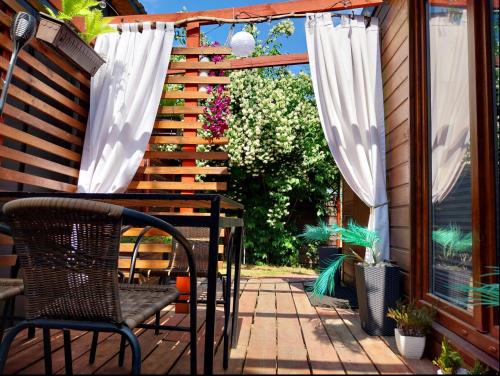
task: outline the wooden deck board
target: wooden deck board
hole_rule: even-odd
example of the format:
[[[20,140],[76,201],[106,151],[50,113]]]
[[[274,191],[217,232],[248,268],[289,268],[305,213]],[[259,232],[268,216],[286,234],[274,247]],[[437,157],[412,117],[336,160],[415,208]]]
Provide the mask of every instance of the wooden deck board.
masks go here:
[[[311,369],[313,374],[345,374],[345,371],[335,349],[332,344],[324,326],[314,307],[310,304],[309,299],[304,291],[304,286],[300,283],[291,283],[291,289],[299,320],[306,345]]]
[[[338,313],[346,326],[359,343],[372,362],[381,374],[411,374],[410,371],[397,355],[393,353],[383,340],[376,336],[370,336],[363,331],[360,325],[359,316],[350,310],[342,309],[337,309]]]
[[[300,278],[284,278],[250,279],[241,283],[241,290],[238,341],[235,348],[230,350],[229,368],[225,371],[222,366],[223,352],[223,307],[218,305],[216,316],[214,373],[221,374],[382,374],[434,373],[435,369],[429,360],[405,360],[397,354],[393,337],[369,337],[360,329],[358,313],[350,310],[312,307]],[[189,333],[163,330],[158,336],[151,330],[137,329],[142,352],[142,374],[189,374]],[[74,374],[125,374],[130,372],[130,351],[127,347],[124,367],[118,367],[119,336],[115,334],[101,333],[95,364],[89,365],[88,360],[92,333],[71,331]],[[43,349],[41,331],[37,330],[34,338],[28,340],[26,331],[21,332],[14,342],[7,361],[6,374],[38,374],[44,372]],[[54,329],[51,333],[52,347],[52,358],[54,373],[65,373],[62,332]],[[200,304],[198,318],[198,373],[202,375],[204,350],[205,306]],[[175,314],[173,307],[162,312],[162,324],[189,326],[189,314]]]
[[[276,285],[276,300],[277,322],[277,374],[310,374],[310,369],[307,356],[307,352],[302,335],[300,324],[292,295],[290,292],[290,287],[288,283],[280,283]]]
[[[275,291],[275,284],[267,281],[263,280],[260,286],[253,327],[247,351],[247,355],[243,372],[245,374],[276,374],[277,361],[276,360],[277,347],[276,340],[276,320]]]

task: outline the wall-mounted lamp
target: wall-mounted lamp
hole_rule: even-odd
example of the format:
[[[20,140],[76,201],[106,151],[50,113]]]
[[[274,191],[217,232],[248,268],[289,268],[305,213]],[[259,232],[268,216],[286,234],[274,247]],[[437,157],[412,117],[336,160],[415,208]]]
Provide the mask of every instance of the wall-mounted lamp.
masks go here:
[[[37,27],[37,20],[31,15],[24,12],[17,12],[12,21],[10,31],[10,36],[13,42],[13,50],[10,61],[5,80],[3,84],[2,92],[0,98],[0,116],[2,115],[5,103],[6,103],[8,89],[12,77],[13,71],[19,52],[35,35]]]

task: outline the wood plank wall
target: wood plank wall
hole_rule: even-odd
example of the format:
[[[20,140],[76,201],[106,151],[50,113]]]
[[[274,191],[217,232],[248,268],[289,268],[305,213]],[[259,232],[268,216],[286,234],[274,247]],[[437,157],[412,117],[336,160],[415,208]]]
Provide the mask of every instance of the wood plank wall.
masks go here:
[[[203,138],[197,133],[204,125],[196,119],[203,111],[203,101],[208,98],[208,94],[198,90],[198,85],[228,85],[230,81],[229,77],[199,77],[199,71],[224,70],[231,68],[229,61],[216,63],[199,61],[199,55],[230,55],[232,50],[222,47],[192,47],[188,48],[173,48],[172,55],[190,57],[184,61],[170,63],[163,94],[153,132],[143,163],[129,187],[129,191],[179,192],[222,191],[227,190],[227,176],[229,172],[226,163],[228,155],[225,151],[216,150],[218,146],[228,145],[227,137],[216,139]],[[204,166],[200,166],[195,161],[203,161]],[[194,178],[203,175],[202,181]],[[203,145],[204,151],[197,150]]]
[[[387,0],[376,12],[381,30],[381,50],[386,136],[386,155],[387,183],[390,217],[390,251],[391,259],[403,269],[404,290],[406,294],[410,294],[410,278],[409,274],[411,261],[410,252],[410,169],[409,79],[409,43],[408,7],[407,0]],[[344,221],[351,217],[366,226],[369,212],[368,208],[355,196],[348,186],[344,183],[343,202]],[[349,282],[352,277],[352,271],[346,266],[344,274],[344,278]]]
[[[35,38],[19,55],[3,116],[0,120],[0,189],[11,191],[45,191],[49,190],[66,191],[75,191],[76,187],[88,112],[90,77],[45,44]],[[3,77],[7,69],[12,50],[12,43],[9,36],[11,20],[16,11],[27,10],[15,0],[3,0],[0,4],[0,71]],[[36,8],[40,8],[39,2],[32,2]]]

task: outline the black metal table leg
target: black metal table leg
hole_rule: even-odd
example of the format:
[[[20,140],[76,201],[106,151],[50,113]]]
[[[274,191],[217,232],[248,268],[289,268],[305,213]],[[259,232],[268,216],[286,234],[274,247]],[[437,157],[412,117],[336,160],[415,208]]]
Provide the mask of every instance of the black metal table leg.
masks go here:
[[[238,227],[235,229],[234,248],[235,271],[234,276],[234,289],[232,321],[231,330],[231,344],[234,349],[237,345],[238,323],[239,303],[240,293],[240,286],[241,264],[241,252],[243,245],[243,227]]]
[[[204,375],[213,375],[214,347],[215,325],[217,274],[218,250],[220,223],[220,198],[217,197],[212,200],[211,205],[209,247],[209,254],[207,280],[207,292],[206,315],[205,351],[204,354]]]
[[[232,264],[232,260],[234,253],[234,242],[231,233],[230,237],[230,241],[228,243],[228,249],[226,257],[226,275],[224,307],[224,319],[223,342],[223,367],[225,370],[228,368],[229,354],[229,326],[231,311],[230,313],[231,295],[231,280]]]

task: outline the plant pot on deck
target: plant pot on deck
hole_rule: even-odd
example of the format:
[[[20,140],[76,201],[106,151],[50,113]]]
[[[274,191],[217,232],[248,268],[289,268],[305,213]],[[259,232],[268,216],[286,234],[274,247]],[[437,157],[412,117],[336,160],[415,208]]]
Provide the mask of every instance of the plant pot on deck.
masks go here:
[[[342,254],[342,247],[324,246],[319,246],[318,248],[319,266],[319,270],[323,270],[329,266],[331,262],[335,260],[338,256]],[[335,284],[336,288],[340,285],[341,275],[341,271],[339,267],[334,277]]]
[[[397,266],[385,264],[373,265],[365,265],[359,262],[355,267],[356,286],[361,326],[365,332],[371,335],[391,336],[394,335],[395,321],[387,317],[387,312],[389,308],[396,308],[396,303],[400,296],[400,270]]]
[[[36,37],[50,45],[92,76],[96,73],[103,63],[105,63],[104,59],[95,52],[93,48],[86,44],[75,31],[74,31],[64,22],[54,18],[44,13],[40,13],[40,21],[37,32]]]
[[[395,339],[398,351],[404,357],[410,359],[421,359],[425,348],[426,340],[426,336],[406,336],[403,334],[403,330],[395,328],[394,331]]]

